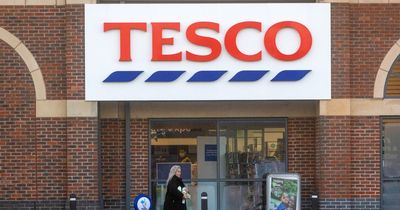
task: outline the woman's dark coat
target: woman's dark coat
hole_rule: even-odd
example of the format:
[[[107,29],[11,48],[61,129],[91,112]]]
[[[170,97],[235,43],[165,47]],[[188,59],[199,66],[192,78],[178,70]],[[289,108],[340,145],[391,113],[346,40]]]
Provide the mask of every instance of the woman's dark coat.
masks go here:
[[[182,203],[183,197],[183,193],[178,190],[178,187],[181,187],[182,190],[185,186],[182,181],[182,179],[174,175],[169,182],[167,186],[167,190],[165,198],[164,206],[164,210],[187,210],[185,202],[184,204]]]

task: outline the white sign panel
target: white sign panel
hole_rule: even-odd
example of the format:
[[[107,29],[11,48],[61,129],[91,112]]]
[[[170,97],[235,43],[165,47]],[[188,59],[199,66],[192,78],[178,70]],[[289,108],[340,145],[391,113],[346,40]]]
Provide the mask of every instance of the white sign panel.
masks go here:
[[[105,101],[186,101],[239,100],[315,100],[331,98],[331,53],[330,4],[120,4],[116,5],[98,4],[87,4],[85,8],[85,82],[86,100]]]

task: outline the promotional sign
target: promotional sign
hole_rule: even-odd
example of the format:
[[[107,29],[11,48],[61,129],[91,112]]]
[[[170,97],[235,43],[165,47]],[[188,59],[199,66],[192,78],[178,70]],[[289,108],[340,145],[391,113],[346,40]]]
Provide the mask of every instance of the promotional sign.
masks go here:
[[[213,144],[205,144],[205,153],[204,158],[205,156],[205,161],[217,161],[217,145]]]
[[[331,99],[331,51],[330,4],[252,4],[120,4],[116,5],[102,4],[85,4],[85,86],[86,100],[103,101],[201,101],[224,100],[284,100]]]
[[[300,176],[297,174],[269,174],[267,177],[267,186],[266,191],[267,199],[267,210],[288,210],[286,209],[295,210],[299,210],[301,206],[300,181]]]

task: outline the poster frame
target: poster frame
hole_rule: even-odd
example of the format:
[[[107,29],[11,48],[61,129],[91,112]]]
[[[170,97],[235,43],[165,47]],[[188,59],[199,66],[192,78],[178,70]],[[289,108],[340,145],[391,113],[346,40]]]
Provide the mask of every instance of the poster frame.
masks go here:
[[[301,178],[299,174],[295,173],[271,173],[273,174],[268,174],[266,181],[267,185],[266,190],[266,209],[269,210],[277,210],[277,207],[273,204],[272,200],[275,199],[276,201],[276,196],[271,195],[274,193],[275,195],[275,191],[272,186],[273,182],[271,182],[275,179],[278,180],[282,180],[282,184],[286,181],[287,181],[291,180],[296,182],[297,188],[296,192],[295,193],[296,198],[294,199],[296,200],[295,204],[295,208],[291,208],[294,210],[301,210]],[[293,196],[294,192],[285,192],[289,194],[289,197]]]

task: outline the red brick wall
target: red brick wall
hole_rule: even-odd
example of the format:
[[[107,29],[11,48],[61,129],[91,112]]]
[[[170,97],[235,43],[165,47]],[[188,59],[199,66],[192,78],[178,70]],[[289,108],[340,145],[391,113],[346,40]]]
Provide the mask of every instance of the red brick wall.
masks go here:
[[[32,52],[41,68],[46,84],[48,99],[64,99],[66,95],[71,99],[84,99],[84,5],[68,5],[64,7],[44,6],[31,6],[27,7],[13,6],[1,6],[0,11],[0,25],[18,37]],[[399,38],[398,33],[400,29],[400,18],[397,12],[400,8],[400,4],[332,4],[332,97],[337,98],[347,98],[351,96],[359,98],[371,97],[373,93],[373,86],[376,74],[382,60],[390,48]]]
[[[84,81],[85,81],[84,72],[84,60],[85,56],[84,47],[84,5],[67,5],[65,11],[66,9],[66,52],[65,56],[66,68],[67,90],[67,98],[70,100],[83,100],[85,96]]]
[[[380,119],[376,116],[371,117],[351,117],[351,131],[352,139],[351,150],[352,154],[351,171],[352,196],[356,198],[358,197],[362,198],[369,197],[380,197],[380,125]]]
[[[400,4],[350,4],[352,9],[351,12],[351,18],[352,22],[351,31],[351,92],[352,98],[369,98],[373,96],[374,85],[376,74],[384,57],[390,49],[400,38],[400,18],[399,14],[400,8]]]
[[[321,116],[317,121],[316,133],[317,137],[316,150],[316,168],[317,188],[321,198],[351,198],[352,195],[351,190],[351,159],[352,161],[351,152],[351,118],[347,116]]]
[[[0,25],[15,35],[32,51],[42,70],[46,83],[48,99],[63,99],[67,93],[69,99],[84,99],[84,5],[69,5],[65,7],[39,6],[22,7],[18,6],[1,6],[0,11]],[[351,96],[359,98],[372,97],[375,77],[380,64],[390,47],[399,39],[400,23],[400,17],[398,16],[399,4],[332,4],[332,98],[347,98]]]
[[[298,173],[301,175],[302,193],[303,199],[308,200],[312,192],[316,190],[315,181],[315,141],[316,143],[315,134],[315,120],[314,116],[309,118],[289,118],[288,121],[288,172],[294,173]],[[303,204],[307,204],[304,201]]]
[[[399,34],[400,30],[400,17],[398,13],[400,6],[399,4],[332,4],[332,98],[371,98],[373,94],[374,85],[376,74],[384,57],[390,49],[400,38]]]
[[[103,174],[103,193],[105,201],[123,201],[125,198],[125,124],[124,119],[101,119],[102,160]],[[132,197],[142,193],[148,193],[148,182],[149,170],[148,172],[149,157],[148,148],[149,150],[148,135],[148,119],[131,119],[131,193]]]
[[[351,93],[350,86],[350,62],[351,49],[349,48],[351,40],[350,39],[351,16],[350,13],[351,9],[349,4],[331,4],[331,45],[332,43],[331,50],[332,53],[331,58],[331,76],[332,84],[331,82],[332,94],[332,98],[349,98]]]
[[[0,190],[0,199],[12,200],[63,199],[70,193],[77,193],[80,200],[97,200],[97,118],[35,119],[35,91],[30,74],[22,60],[15,51],[4,42],[0,41]],[[289,172],[299,172],[303,177],[304,185],[303,196],[309,193],[314,187],[313,172],[316,167],[315,183],[322,198],[341,198],[379,196],[379,147],[379,117],[319,117],[314,128],[314,118],[289,118],[288,124],[289,152]],[[0,6],[0,26],[11,32],[23,42],[33,54],[43,72],[48,100],[75,99],[84,100],[84,5],[69,5],[64,7],[46,6]],[[332,98],[361,98],[372,97],[375,77],[382,60],[390,48],[400,37],[400,4],[332,4]],[[124,149],[123,142],[113,140],[115,132],[120,132],[120,122],[104,121],[104,145],[103,176],[105,196],[123,195],[123,159]],[[131,165],[132,195],[148,191],[148,120],[136,119],[132,121],[132,150]],[[316,154],[312,153],[312,138],[316,139]],[[314,138],[312,129],[316,129]],[[119,175],[113,176],[114,171]],[[314,156],[316,161],[312,162]]]
[[[98,200],[98,164],[97,159],[98,155],[97,134],[97,118],[73,118],[71,117],[67,119],[67,157],[68,179],[68,194],[74,193],[78,195],[79,200]]]
[[[80,199],[97,200],[97,126],[96,119],[82,118],[70,118],[67,125],[60,119],[38,119],[36,133],[34,121],[35,111],[35,91],[30,74],[21,58],[5,43],[1,42],[1,70],[1,74],[2,107],[0,111],[1,117],[8,117],[1,121],[2,125],[0,129],[10,133],[10,140],[0,148],[1,158],[7,159],[1,163],[6,165],[0,171],[6,176],[10,176],[9,180],[13,182],[13,187],[6,187],[8,182],[1,182],[5,185],[0,192],[14,199],[34,199],[37,190],[40,195],[37,199],[66,199],[68,186],[68,193],[77,193]],[[21,40],[32,53],[41,69],[45,83],[48,100],[52,100],[69,99],[84,99],[84,78],[83,5],[70,5],[65,7],[43,6],[0,6],[0,25]],[[12,138],[18,139],[21,143],[17,146]]]
[[[380,124],[379,117],[375,116],[356,116],[352,117],[344,116],[330,116],[328,117],[320,117],[317,122],[317,152],[316,156],[317,170],[317,187],[321,198],[380,198]]]
[[[31,6],[27,7],[17,6],[0,6],[0,26],[8,31],[22,41],[31,52],[35,58],[42,72],[46,87],[47,95],[47,99],[53,100],[60,99],[65,99],[66,89],[65,58],[65,15],[64,8],[51,6]],[[20,65],[25,65],[22,61]],[[23,81],[32,81],[30,79]]]
[[[0,170],[9,181],[1,181],[0,198],[8,200],[18,199],[23,200],[31,200],[40,199],[44,200],[59,199],[65,199],[67,194],[66,163],[66,121],[61,119],[35,119],[35,91],[29,71],[23,61],[16,52],[0,40],[1,83],[0,91],[7,91],[0,94],[2,103],[0,110],[1,120],[0,130],[5,129],[9,132],[11,127],[14,131],[9,135],[8,142],[0,146],[0,158],[5,158],[0,164],[5,164]],[[24,7],[18,6],[1,6],[0,11],[0,26],[7,30],[18,38],[31,51],[40,67],[45,81],[47,96],[48,100],[65,99],[66,90],[65,59],[65,16],[63,7],[41,6]]]
[[[102,168],[103,194],[105,200],[123,200],[125,196],[125,120],[117,119],[101,119],[101,133],[102,155]]]
[[[131,191],[132,195],[134,196],[140,193],[148,193],[149,183],[149,138],[148,130],[149,123],[147,119],[132,119],[131,124]]]
[[[67,123],[65,118],[36,118],[37,156],[37,186],[38,200],[64,200],[67,196],[67,151],[67,128],[66,130]]]
[[[35,95],[33,83],[29,72],[19,56],[10,46],[0,40],[0,200],[31,200],[35,199],[36,193],[35,180],[36,176],[35,171],[36,154],[35,147]]]
[[[102,155],[103,179],[103,193],[105,200],[123,200],[125,196],[125,120],[117,119],[101,119],[101,126]],[[148,193],[149,160],[148,119],[131,119],[131,192],[133,196],[143,193]]]
[[[0,129],[1,133],[0,150],[0,172],[1,176],[0,187],[0,200],[65,200],[67,193],[66,133],[66,119],[35,118],[35,90],[31,76],[24,62],[14,49],[0,40],[0,92],[1,97],[0,108]],[[64,69],[65,43],[64,14],[61,8],[39,6],[26,8],[9,6],[0,8],[0,25],[20,39],[28,48],[34,56],[42,71],[47,91],[47,99],[65,99],[65,67]]]
[[[376,74],[384,57],[390,49],[400,38],[400,17],[398,12],[400,9],[400,4],[332,4],[332,24],[331,28],[332,32],[332,98],[371,98],[373,94],[374,85]]]

